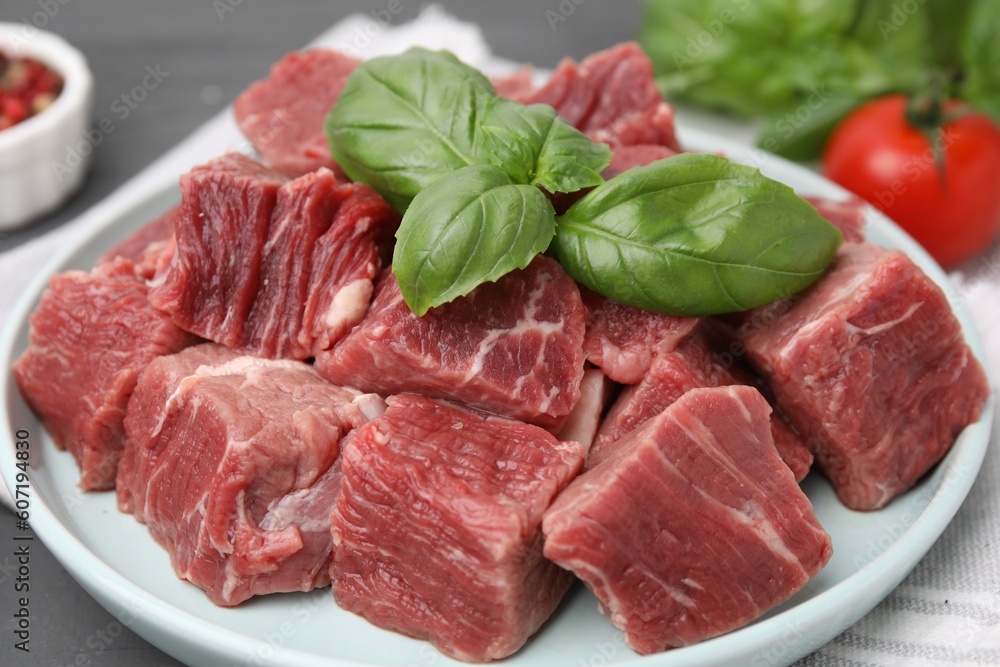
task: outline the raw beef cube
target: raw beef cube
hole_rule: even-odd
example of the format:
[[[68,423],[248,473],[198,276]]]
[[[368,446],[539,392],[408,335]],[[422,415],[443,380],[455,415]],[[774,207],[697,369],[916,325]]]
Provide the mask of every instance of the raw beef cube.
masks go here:
[[[152,304],[170,315],[179,326],[202,337],[233,347],[242,344],[245,324],[258,291],[262,253],[268,237],[268,229],[280,187],[288,180],[285,176],[235,152],[195,168],[181,178],[182,208],[176,227],[176,248],[171,264],[158,284],[151,289],[149,297]]]
[[[561,117],[594,140],[612,145],[654,144],[664,146],[676,152],[681,151],[675,135],[673,108],[662,99],[656,84],[650,60],[636,43],[625,43],[592,55],[578,64],[567,58],[559,64],[548,81],[539,88],[527,91],[513,87],[513,98],[527,104],[544,103],[553,106]]]
[[[804,196],[803,198],[817,209],[818,213],[842,232],[844,242],[863,242],[865,238],[865,229],[866,219],[865,210],[868,205],[865,201],[855,196],[850,197],[844,200],[834,200],[817,196]]]
[[[133,262],[137,274],[144,279],[152,279],[160,269],[164,268],[172,255],[174,243],[174,233],[176,220],[180,213],[180,205],[172,208],[162,215],[136,230],[116,246],[104,253],[98,261],[98,265],[108,263],[119,257]]]
[[[324,168],[292,180],[245,157],[233,155],[197,168],[184,179],[183,211],[177,223],[177,246],[169,267],[157,279],[150,299],[183,327],[213,341],[269,358],[306,359],[329,347],[361,320],[370,304],[374,280],[389,255],[400,215],[380,196],[364,184],[339,184],[331,171]]]
[[[177,575],[203,588],[215,604],[234,606],[253,596],[275,592],[306,591],[328,584],[332,544],[329,518],[341,480],[337,463],[342,436],[381,412],[382,399],[325,383],[308,365],[298,361],[259,359],[209,343],[155,361],[144,371],[130,401],[125,426],[128,438],[117,481],[119,507],[148,525],[152,535],[168,552]]]
[[[621,145],[614,148],[609,166],[602,172],[602,176],[606,181],[635,167],[646,166],[658,160],[667,158],[679,153],[665,146],[653,144],[639,144],[637,145]]]
[[[832,554],[831,540],[817,522],[810,503],[781,462],[772,443],[766,400],[751,386],[694,389],[626,437],[605,461],[578,477],[555,501],[543,517],[544,556],[573,571],[597,596],[603,613],[624,632],[627,643],[642,654],[688,645],[744,625],[792,596],[824,566]]]
[[[944,293],[904,253],[867,244],[844,244],[830,273],[800,296],[750,312],[736,334],[756,366],[768,380],[780,406],[813,451],[822,470],[831,479],[841,500],[853,510],[875,510],[906,490],[945,455],[962,429],[977,418],[990,391],[984,371],[969,349]]]
[[[541,516],[552,500],[578,472],[586,452],[582,444],[559,441],[540,428],[423,397],[404,394],[389,398],[386,414],[368,423],[346,442],[342,462],[342,484],[333,513],[334,557],[331,570],[335,600],[343,608],[361,615],[378,626],[430,641],[445,654],[465,661],[486,661],[503,658],[517,651],[552,613],[573,579],[542,556]]]
[[[479,286],[469,295],[429,311],[423,318],[413,314],[405,303],[394,275],[386,274],[377,286],[374,299],[366,318],[329,351],[317,356],[316,369],[329,381],[387,395],[406,391],[455,400],[545,427],[559,427],[577,403],[583,370],[584,311],[575,282],[551,259],[540,255],[526,269],[514,271],[495,282]]]
[[[639,383],[648,372],[655,356],[671,350],[695,328],[699,318],[671,316],[622,305],[580,285],[580,291],[587,314],[586,330],[583,346],[589,362],[601,368],[608,377],[617,382],[628,384]]]
[[[503,97],[514,98],[521,94],[526,94],[534,89],[535,69],[529,65],[525,65],[506,75],[491,77],[490,80],[497,94]]]
[[[309,292],[313,253],[318,240],[327,230],[338,208],[351,189],[339,187],[332,171],[324,168],[287,183],[280,188],[261,257],[259,287],[248,316],[240,347],[270,358],[304,359],[312,355],[311,339],[303,335],[303,316]],[[353,323],[361,320],[360,314]]]
[[[126,406],[141,371],[151,360],[180,350],[196,340],[148,303],[146,285],[137,278],[132,262],[120,258],[106,262],[91,274],[73,270],[53,277],[30,321],[30,346],[13,366],[14,377],[26,401],[42,420],[57,446],[70,451],[81,470],[80,487],[85,490],[114,489],[117,467],[125,440],[124,421]]]
[[[344,54],[326,49],[316,49],[311,51],[290,53],[272,67],[268,78],[254,83],[235,100],[233,108],[237,124],[258,153],[271,166],[294,176],[302,175],[322,167],[333,169],[340,179],[343,175],[331,157],[328,144],[323,131],[324,120],[338,98],[348,77],[360,61]]]
[[[601,425],[587,461],[587,467],[592,467],[608,457],[622,437],[659,413],[691,389],[735,385],[755,385],[754,379],[737,366],[728,364],[714,352],[705,333],[700,327],[678,345],[675,350],[661,354],[654,361],[650,370],[639,384],[625,388]],[[773,411],[770,418],[772,438],[781,458],[790,469],[797,481],[801,481],[808,473],[813,461],[813,455],[779,412]]]
[[[298,341],[314,356],[328,349],[364,317],[371,302],[375,280],[384,264],[389,263],[394,233],[401,217],[388,202],[368,186],[360,183],[339,186],[343,199],[328,229],[317,240],[312,251],[312,268]]]
[[[530,65],[523,65],[512,72],[498,76],[490,76],[490,83],[493,84],[493,88],[500,97],[509,97],[513,99],[518,96],[530,93],[535,87],[535,68]]]

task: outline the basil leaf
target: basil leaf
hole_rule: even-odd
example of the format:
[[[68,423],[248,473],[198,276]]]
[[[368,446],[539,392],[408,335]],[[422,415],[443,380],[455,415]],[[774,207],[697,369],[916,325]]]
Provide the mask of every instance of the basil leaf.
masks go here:
[[[964,99],[978,109],[991,115],[995,122],[1000,123],[1000,40],[996,39],[1000,31],[1000,7],[996,2],[982,1],[973,5],[969,14],[960,48],[965,69],[965,79],[962,90]]]
[[[927,59],[931,21],[922,1],[909,5],[898,0],[646,0],[639,40],[653,62],[658,84],[666,95],[746,116],[771,115],[809,104],[818,87],[840,94],[865,97],[892,90],[910,89],[920,82]],[[949,0],[925,0],[942,4]]]
[[[946,70],[959,71],[962,67],[961,47],[966,41],[964,33],[967,26],[970,13],[975,4],[984,4],[975,0],[926,0],[925,6],[927,27],[924,35],[929,38],[932,56],[931,63]],[[998,26],[994,25],[992,34],[996,35]]]
[[[748,309],[794,294],[818,279],[830,263],[841,240],[840,232],[789,188],[760,174],[759,170],[706,154],[682,154],[625,172],[588,193],[558,219],[553,249],[563,267],[572,277],[605,296],[628,305],[675,315],[701,316]]]
[[[495,96],[492,86],[482,74],[461,62],[453,54],[414,48],[401,55],[373,59],[360,64],[348,79],[337,102],[326,119],[325,128],[332,155],[350,178],[370,185],[402,212],[418,192],[444,175],[476,162],[480,121],[487,105]]]
[[[638,39],[651,59],[665,95],[681,97],[691,102],[744,115],[767,114],[790,105],[817,81],[826,81],[825,74],[838,65],[842,57],[835,47],[852,21],[856,2],[818,2],[808,0],[647,0]]]
[[[847,35],[874,58],[862,68],[857,69],[855,73],[863,76],[875,74],[885,80],[880,89],[873,85],[862,85],[849,89],[865,93],[881,93],[891,88],[900,89],[911,88],[921,82],[924,71],[928,64],[928,42],[933,41],[938,29],[937,23],[932,25],[928,10],[931,4],[956,3],[960,0],[923,0],[924,7],[906,7],[897,0],[864,0],[858,4],[853,26]]]
[[[581,132],[556,116],[550,128],[549,133],[542,147],[532,184],[546,189],[551,193],[568,193],[595,186],[604,182],[601,172],[610,164],[611,152],[610,147],[604,144],[592,141]]]
[[[825,96],[817,96],[814,103],[806,102],[770,119],[758,138],[757,145],[765,150],[789,159],[805,161],[819,158],[827,140],[841,119],[865,102],[869,98],[855,95],[830,93]]]
[[[405,302],[420,317],[430,308],[467,294],[482,283],[496,280],[510,271],[527,266],[534,257],[548,247],[555,232],[554,210],[541,190],[529,185],[515,184],[500,168],[490,165],[472,165],[461,169],[423,189],[413,200],[405,214],[397,234],[392,267],[400,286]]]
[[[540,186],[552,193],[568,193],[600,184],[603,180],[600,173],[610,163],[610,150],[608,146],[591,141],[588,137],[559,117],[551,106],[540,104],[527,106],[512,100],[497,97],[488,105],[483,121],[482,133],[486,151],[485,159],[507,172],[515,182]]]

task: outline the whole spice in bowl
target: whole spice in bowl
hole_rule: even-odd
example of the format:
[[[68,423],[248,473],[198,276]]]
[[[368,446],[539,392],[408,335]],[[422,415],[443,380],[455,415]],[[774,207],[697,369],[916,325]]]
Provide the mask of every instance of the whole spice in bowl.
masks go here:
[[[86,142],[93,106],[93,78],[82,53],[58,35],[40,29],[27,34],[22,24],[0,22],[0,203],[0,231],[19,227],[37,220],[60,207],[82,186],[92,157],[92,146]]]
[[[63,84],[62,76],[35,58],[13,56],[0,51],[0,130],[3,130],[45,110],[53,103],[62,90]]]

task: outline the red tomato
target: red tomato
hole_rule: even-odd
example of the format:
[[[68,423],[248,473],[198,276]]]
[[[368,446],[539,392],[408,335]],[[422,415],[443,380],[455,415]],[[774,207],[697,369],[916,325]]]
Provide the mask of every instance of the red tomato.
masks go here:
[[[927,135],[910,125],[905,116],[907,101],[901,94],[875,99],[854,111],[836,128],[824,151],[821,165],[824,175],[867,200],[904,228],[943,266],[952,266],[972,256],[989,244],[1000,231],[1000,129],[986,116],[972,112],[959,116],[943,126],[944,165],[943,174],[937,163]]]

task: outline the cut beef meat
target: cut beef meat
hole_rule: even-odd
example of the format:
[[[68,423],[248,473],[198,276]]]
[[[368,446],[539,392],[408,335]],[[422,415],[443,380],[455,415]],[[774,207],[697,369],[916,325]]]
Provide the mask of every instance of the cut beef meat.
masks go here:
[[[491,77],[491,82],[498,96],[511,98],[530,93],[534,88],[534,84],[535,72],[533,67],[529,66],[523,66],[509,74],[501,76]]]
[[[852,509],[873,511],[906,490],[945,455],[964,426],[976,420],[989,391],[985,374],[963,339],[962,332],[944,293],[903,253],[866,244],[844,244],[831,272],[800,296],[749,312],[737,335],[754,363],[769,381],[781,407],[813,451],[822,470],[831,479],[841,500]]]
[[[613,152],[609,166],[602,172],[602,176],[606,181],[635,167],[646,166],[653,162],[678,154],[678,152],[665,146],[646,144],[626,145],[616,146]]]
[[[384,264],[389,263],[394,233],[401,217],[387,201],[366,185],[358,183],[341,186],[344,198],[329,228],[317,241],[312,251],[312,267],[299,340],[314,356],[329,348],[363,318],[371,302],[375,279]]]
[[[518,650],[552,613],[571,582],[571,576],[542,557],[541,513],[581,468],[586,449],[577,442],[560,442],[540,428],[414,395],[390,397],[385,415],[366,424],[345,443],[342,484],[332,518],[335,549],[331,572],[334,596],[340,606],[382,627],[431,641],[441,652],[464,661],[487,661],[506,657]]]
[[[771,428],[773,440],[780,457],[792,472],[796,482],[802,482],[811,470],[814,460],[814,455],[774,401],[773,397],[768,393],[768,399],[772,406]]]
[[[817,209],[820,215],[840,230],[843,235],[844,242],[863,242],[865,238],[866,212],[867,203],[859,198],[853,196],[843,200],[836,200],[815,196],[804,196],[803,198]]]
[[[169,210],[161,216],[141,227],[99,258],[98,265],[111,262],[118,257],[133,262],[137,274],[144,279],[150,279],[169,262],[173,252],[175,223],[180,213],[180,205]]]
[[[117,481],[119,507],[148,525],[152,536],[168,551],[177,575],[203,588],[216,605],[235,605],[255,595],[286,591],[305,591],[328,584],[332,544],[329,517],[339,486],[338,461],[341,437],[381,411],[381,398],[327,384],[306,363],[248,357],[214,344],[204,344],[152,362],[143,373],[129,403],[125,426],[128,438]]]
[[[586,331],[583,346],[589,362],[601,368],[612,380],[625,384],[634,384],[641,381],[648,372],[655,356],[674,349],[680,341],[692,331],[698,322],[698,318],[670,316],[622,305],[580,285],[580,291],[587,314]]]
[[[546,84],[537,89],[532,85],[533,73],[529,67],[493,81],[499,94],[527,103],[545,103],[554,106],[561,116],[596,140],[614,145],[655,144],[679,151],[674,129],[672,107],[663,101],[656,86],[650,61],[638,45],[629,42],[593,55],[578,64],[569,60],[563,61]],[[324,49],[290,53],[273,66],[267,79],[256,82],[240,95],[233,104],[236,121],[255,149],[269,165],[296,177],[323,167],[331,168],[342,181],[343,174],[330,156],[328,143],[323,131],[324,119],[339,97],[345,82],[359,61],[344,54]]]
[[[544,103],[553,106],[560,116],[595,140],[612,145],[656,144],[680,152],[675,134],[672,107],[663,101],[656,85],[651,62],[636,43],[625,43],[590,56],[578,64],[568,59],[561,62],[544,85],[532,91],[515,90],[513,98],[527,104]]]
[[[254,83],[235,100],[233,108],[237,124],[257,151],[269,165],[294,176],[302,175],[322,167],[331,168],[342,181],[343,174],[330,156],[329,146],[323,131],[324,120],[338,98],[347,79],[360,61],[338,52],[322,49],[290,53],[272,67],[268,78]]]
[[[735,385],[755,385],[754,378],[735,365],[726,363],[713,349],[703,328],[698,328],[678,345],[674,351],[663,353],[655,359],[650,370],[640,383],[626,388],[615,403],[601,425],[587,461],[587,467],[592,467],[608,457],[622,437],[657,415],[691,389]],[[813,461],[813,455],[779,412],[774,411],[770,419],[772,436],[780,457],[791,470],[796,481],[801,481],[808,473]]]
[[[608,404],[614,385],[599,368],[586,368],[580,385],[581,397],[565,422],[556,435],[559,440],[579,442],[589,449],[593,443],[601,422],[601,418]]]
[[[768,420],[769,406],[757,390],[743,385],[693,390],[622,440],[611,456],[573,481],[544,515],[545,556],[576,573],[597,596],[604,614],[624,632],[627,643],[642,654],[691,644],[740,627],[792,596],[824,566],[832,554],[831,540],[817,522],[810,503],[781,462],[772,443]]]
[[[149,297],[152,304],[170,315],[179,326],[202,337],[233,347],[242,344],[245,324],[258,290],[262,252],[267,241],[268,229],[280,187],[288,181],[287,177],[240,154],[232,153],[195,168],[181,178],[182,209],[176,225],[177,246],[172,261],[161,282],[150,291]]]
[[[332,172],[324,168],[292,180],[241,155],[229,155],[197,168],[182,180],[183,200],[176,233],[177,245],[172,262],[150,295],[152,303],[171,315],[180,326],[212,341],[272,358],[305,359],[330,346],[365,315],[373,287],[400,216],[376,192],[361,184],[338,184]]]
[[[58,447],[69,450],[81,469],[80,487],[85,490],[113,489],[117,467],[125,440],[124,421],[126,406],[141,371],[154,358],[180,350],[196,340],[148,303],[146,285],[137,278],[134,264],[121,258],[106,262],[91,275],[76,270],[54,276],[30,320],[30,346],[13,367],[15,379],[28,404],[39,415]]]
[[[583,370],[584,311],[575,282],[551,259],[540,255],[525,269],[512,272],[497,281],[479,286],[469,295],[429,311],[423,318],[415,316],[404,302],[395,278],[390,272],[378,284],[372,305],[365,319],[329,351],[317,356],[316,369],[330,381],[384,394],[412,392],[459,401],[545,427],[559,427],[576,404]]]
[[[337,185],[336,179],[328,169],[322,169],[295,180],[280,188],[261,255],[259,286],[247,319],[240,346],[266,357],[304,359],[313,354],[308,336],[301,341],[303,314],[308,294],[314,248],[318,239],[327,229],[345,193]]]

